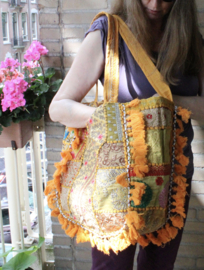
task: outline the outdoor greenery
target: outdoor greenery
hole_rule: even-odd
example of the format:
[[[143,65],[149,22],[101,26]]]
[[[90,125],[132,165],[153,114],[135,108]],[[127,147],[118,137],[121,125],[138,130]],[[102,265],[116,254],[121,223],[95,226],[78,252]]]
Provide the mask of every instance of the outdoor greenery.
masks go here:
[[[30,266],[35,262],[37,258],[34,256],[30,254],[32,254],[38,250],[42,245],[45,239],[43,237],[39,237],[39,241],[37,245],[34,245],[29,248],[16,250],[13,248],[11,249],[7,252],[3,254],[0,254],[0,258],[7,257],[9,253],[14,252],[18,253],[11,259],[7,262],[1,267],[0,266],[0,270],[24,270]]]
[[[3,62],[1,62],[0,71],[0,135],[4,127],[10,126],[12,122],[17,123],[23,120],[37,121],[43,116],[48,108],[54,94],[59,88],[63,80],[59,79],[54,81],[52,79],[55,74],[55,68],[48,68],[45,72],[42,63],[41,56],[47,54],[48,50],[37,41],[34,41],[25,53],[24,58],[27,61],[22,64],[23,73],[19,72],[17,68],[21,65],[16,59],[8,58]]]

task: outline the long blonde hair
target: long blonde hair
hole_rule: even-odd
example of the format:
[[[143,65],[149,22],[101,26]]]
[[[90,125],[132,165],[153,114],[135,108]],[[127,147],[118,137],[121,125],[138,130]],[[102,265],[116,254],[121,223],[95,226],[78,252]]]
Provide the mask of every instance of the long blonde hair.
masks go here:
[[[197,12],[195,0],[176,0],[170,12],[165,18],[164,23],[163,37],[160,43],[156,67],[157,66],[166,82],[170,84],[174,84],[178,83],[177,75],[181,73],[197,75],[204,64],[204,55],[201,36],[199,30],[197,19]],[[116,0],[110,13],[118,15],[127,23],[133,33],[146,51],[151,57],[151,49],[152,40],[150,23],[145,13],[141,0]]]

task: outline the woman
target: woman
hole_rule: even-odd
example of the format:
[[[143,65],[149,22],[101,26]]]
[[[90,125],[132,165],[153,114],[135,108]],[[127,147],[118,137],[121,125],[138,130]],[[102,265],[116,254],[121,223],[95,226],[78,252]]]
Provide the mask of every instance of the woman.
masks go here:
[[[195,1],[177,0],[117,0],[111,12],[120,16],[127,24],[160,71],[164,79],[170,86],[175,104],[191,110],[193,119],[202,120],[204,113],[203,103],[204,101],[204,71],[203,62],[204,58],[201,37],[199,33],[197,23]],[[67,126],[79,128],[85,127],[88,120],[95,109],[79,103],[99,78],[103,81],[103,74],[105,62],[105,57],[107,33],[107,21],[106,17],[102,17],[95,21],[87,33],[88,34],[83,43],[73,64],[60,89],[52,101],[49,112],[50,116],[53,121],[58,121]],[[150,97],[155,95],[155,91],[149,83],[133,58],[124,41],[120,38],[119,44],[120,54],[120,71],[119,102],[127,102],[137,97],[141,99]],[[182,234],[182,230],[180,230],[176,238],[162,248],[151,244],[144,249],[140,248],[137,261],[139,270],[168,270],[173,269]],[[136,246],[131,246],[117,255],[113,253],[109,256],[105,255],[95,248],[92,249],[93,261],[93,270],[97,270],[102,269],[107,270],[132,269]],[[193,138],[193,132],[191,123],[185,124],[185,130],[183,135],[188,137],[188,145],[185,149],[185,155],[189,156],[190,161],[187,171],[187,177],[189,185],[188,190],[190,194],[190,187],[193,171],[193,158],[190,144]],[[185,207],[186,213],[188,208],[188,196]]]

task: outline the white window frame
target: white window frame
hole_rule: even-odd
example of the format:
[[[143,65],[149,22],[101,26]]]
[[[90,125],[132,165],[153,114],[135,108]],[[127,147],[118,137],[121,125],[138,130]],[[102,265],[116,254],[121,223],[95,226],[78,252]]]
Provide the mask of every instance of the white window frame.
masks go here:
[[[32,4],[33,3],[36,3],[36,0],[30,0]]]
[[[20,1],[26,3],[26,0],[22,0]]]
[[[7,12],[1,12],[2,28],[2,36],[3,34],[3,20],[2,19],[3,19],[2,15],[3,13],[6,14],[7,22],[6,28],[7,34],[7,38],[5,41],[3,36],[3,44],[6,44],[10,42],[9,31],[9,15],[8,17],[9,13]]]
[[[31,32],[32,36],[32,40],[37,40],[37,14],[38,13],[34,12],[32,13],[31,14],[31,20],[32,28],[31,26],[32,30],[32,34]],[[35,39],[33,36],[33,22],[32,18],[34,14],[35,18],[35,23],[34,27],[35,33]]]
[[[23,41],[27,41],[28,39],[28,27],[27,18],[27,14],[28,13],[24,12],[22,13],[21,14],[21,20],[22,34]],[[24,29],[23,24],[23,14],[25,14],[25,29]],[[23,29],[25,30],[25,35],[23,35]]]

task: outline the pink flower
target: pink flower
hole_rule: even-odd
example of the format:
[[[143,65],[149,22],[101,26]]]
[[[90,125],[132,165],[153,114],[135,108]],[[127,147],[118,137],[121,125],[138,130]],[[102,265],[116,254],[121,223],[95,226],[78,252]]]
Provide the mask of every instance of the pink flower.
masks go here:
[[[85,167],[88,163],[88,161],[85,161],[84,163]]]
[[[101,133],[98,137],[99,141],[100,140],[104,137],[103,136]]]
[[[6,81],[4,85],[3,92],[3,98],[1,102],[3,112],[4,111],[6,111],[9,107],[10,109],[10,111],[12,111],[17,108],[23,106],[25,106],[26,102],[26,101],[24,98],[23,91],[24,93],[27,89],[28,83],[21,78],[22,77],[16,77],[18,78],[8,81]]]
[[[6,58],[6,60],[1,62],[1,64],[0,68],[7,68],[12,71],[14,71],[14,69],[21,65],[18,61],[18,59],[14,60],[16,59],[10,58]]]
[[[46,55],[48,52],[48,51],[45,46],[41,45],[41,43],[37,41],[33,41],[32,43],[26,52],[24,56],[24,60],[25,59],[28,61],[32,61],[32,60],[36,61],[36,60],[38,61],[42,55]]]

